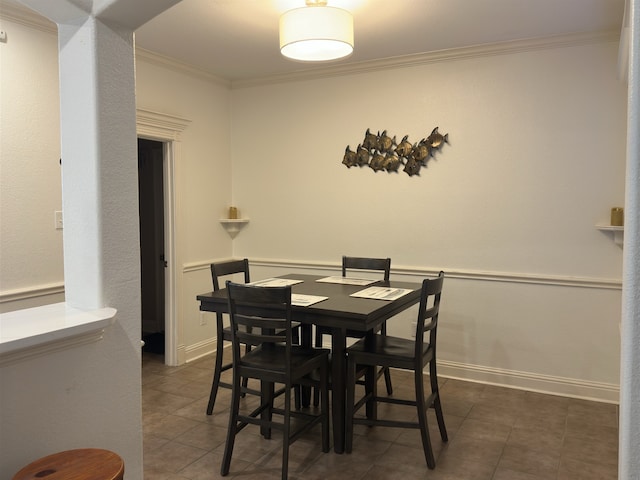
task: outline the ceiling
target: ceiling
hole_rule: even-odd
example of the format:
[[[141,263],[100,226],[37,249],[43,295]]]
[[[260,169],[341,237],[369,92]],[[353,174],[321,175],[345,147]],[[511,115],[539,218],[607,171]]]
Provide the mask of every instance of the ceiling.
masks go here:
[[[401,57],[497,43],[570,34],[600,32],[621,32],[626,0],[328,0],[328,5],[349,9],[354,15],[355,42],[354,53],[346,59],[318,64],[296,62],[283,58],[279,51],[278,23],[280,14],[289,9],[304,6],[304,0],[183,0],[136,30],[136,46],[159,55],[192,67],[231,83],[239,83],[271,77],[294,74],[311,70],[354,68],[365,68],[370,64]],[[0,4],[16,4],[18,0],[0,0]]]
[[[280,14],[288,9],[303,6],[305,0],[184,0],[136,30],[136,45],[195,67],[228,81],[242,81],[322,67],[365,62],[401,56],[522,39],[528,39],[576,33],[603,31],[621,32],[625,0],[328,0],[329,5],[349,9],[354,15],[355,42],[354,53],[346,59],[319,65],[286,60],[279,52],[278,22]]]

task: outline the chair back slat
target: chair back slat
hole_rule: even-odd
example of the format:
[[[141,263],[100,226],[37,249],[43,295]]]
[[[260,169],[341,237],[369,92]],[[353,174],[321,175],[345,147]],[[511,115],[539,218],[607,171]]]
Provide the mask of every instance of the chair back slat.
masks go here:
[[[244,275],[244,283],[250,283],[249,267],[249,263],[247,258],[239,260],[234,260],[222,262],[212,263],[210,267],[214,292],[220,290],[222,284],[221,282],[221,278],[229,275],[242,274]]]
[[[273,344],[279,343],[283,343],[287,340],[280,335],[269,335],[253,333],[249,334],[241,330],[237,330],[237,338],[240,343],[248,345],[257,346],[270,343]]]
[[[361,270],[384,271],[384,281],[389,281],[390,275],[390,270],[391,258],[373,258],[359,257],[343,256],[342,261],[342,277],[346,276],[347,270],[355,269],[357,270]]]
[[[253,345],[260,345],[264,343],[282,343],[286,342],[286,319],[280,318],[271,318],[252,315],[242,315],[236,311],[235,320],[237,326],[245,326],[246,328],[237,330],[238,339],[242,343]],[[251,308],[258,309],[261,307],[257,305]],[[244,307],[237,307],[241,310]],[[265,312],[266,316],[270,312]]]
[[[429,344],[435,352],[439,310],[444,279],[444,272],[440,271],[438,277],[430,279],[423,280],[421,291],[421,297],[416,328],[416,343],[415,354],[416,358],[421,358],[423,350],[424,340],[425,333],[429,332]]]

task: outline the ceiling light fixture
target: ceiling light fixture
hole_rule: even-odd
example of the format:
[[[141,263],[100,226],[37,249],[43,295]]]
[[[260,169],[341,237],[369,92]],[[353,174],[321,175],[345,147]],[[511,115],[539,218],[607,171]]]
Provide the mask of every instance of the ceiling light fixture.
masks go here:
[[[280,16],[280,47],[282,55],[293,60],[312,62],[319,62],[339,59],[352,54],[354,42],[353,17],[351,13],[346,10],[334,7],[329,7],[326,0],[306,0],[306,6],[290,10]]]

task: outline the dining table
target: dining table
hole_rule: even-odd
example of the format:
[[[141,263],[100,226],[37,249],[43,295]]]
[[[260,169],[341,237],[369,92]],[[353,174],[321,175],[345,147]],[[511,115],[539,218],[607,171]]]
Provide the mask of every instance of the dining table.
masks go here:
[[[419,302],[421,284],[394,280],[379,280],[364,284],[339,283],[340,278],[296,273],[291,273],[276,278],[297,282],[292,285],[292,295],[315,296],[323,299],[314,304],[306,305],[292,304],[292,320],[300,323],[303,328],[302,343],[311,346],[311,329],[312,325],[328,327],[331,333],[331,389],[331,412],[333,431],[334,449],[335,453],[343,453],[345,444],[346,359],[347,331],[356,331],[371,335],[378,329],[382,323]],[[219,290],[197,295],[201,311],[228,313],[227,293],[225,288]],[[391,292],[402,290],[402,295],[391,299],[365,298],[357,296],[362,290],[372,287],[383,287]],[[367,387],[375,392],[375,375],[371,372],[367,376]],[[366,410],[369,417],[376,418],[375,406]],[[336,282],[326,280],[336,278]]]

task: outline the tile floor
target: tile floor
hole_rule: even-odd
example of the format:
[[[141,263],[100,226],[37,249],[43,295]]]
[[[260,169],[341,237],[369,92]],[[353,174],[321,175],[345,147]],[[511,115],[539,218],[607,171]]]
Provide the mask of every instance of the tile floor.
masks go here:
[[[358,479],[511,480],[613,480],[617,479],[618,410],[613,405],[528,392],[443,378],[440,385],[449,442],[445,444],[440,439],[433,412],[429,413],[430,429],[437,465],[435,470],[428,470],[423,456],[418,430],[357,426],[352,454],[322,453],[319,441],[320,431],[312,431],[290,447],[289,479],[321,480]],[[226,435],[231,390],[220,388],[213,416],[207,416],[205,412],[210,388],[214,358],[210,356],[180,367],[165,367],[161,356],[144,353],[142,370],[145,480],[210,480],[221,478],[219,473]],[[224,478],[245,479],[280,479],[281,437],[275,431],[272,440],[262,439],[256,426],[248,426],[237,438],[229,475]],[[409,398],[412,392],[411,377],[404,372],[392,371],[395,396]],[[409,407],[385,405],[379,409],[379,416],[416,417]],[[247,403],[254,401],[248,398],[241,401]]]

